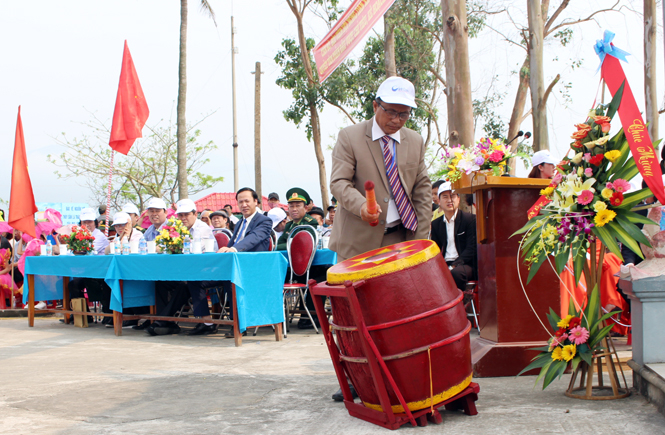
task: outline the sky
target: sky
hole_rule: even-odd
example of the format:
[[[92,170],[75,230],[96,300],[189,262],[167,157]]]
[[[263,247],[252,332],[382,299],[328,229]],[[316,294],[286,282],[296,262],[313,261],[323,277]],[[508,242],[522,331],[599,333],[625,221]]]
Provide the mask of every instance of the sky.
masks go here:
[[[47,155],[60,155],[65,149],[54,139],[63,133],[72,138],[92,133],[83,124],[95,116],[110,126],[117,90],[124,40],[127,40],[150,109],[149,126],[175,122],[178,76],[180,2],[173,0],[118,0],[110,2],[36,0],[29,2],[7,2],[0,17],[0,43],[6,64],[0,69],[0,149],[6,158],[0,174],[0,199],[8,202],[17,110],[20,104],[30,171],[36,202],[92,202],[84,182],[76,179],[59,179],[53,172],[59,169],[47,160]],[[291,105],[291,93],[274,84],[281,72],[273,60],[284,37],[296,38],[296,21],[284,0],[209,0],[216,13],[217,26],[199,8],[199,1],[189,1],[187,120],[193,123],[209,115],[198,127],[202,131],[201,142],[213,141],[218,147],[203,171],[226,179],[221,183],[192,197],[196,199],[213,192],[233,192],[230,16],[235,18],[236,74],[240,185],[254,187],[254,62],[262,62],[262,194],[276,191],[283,200],[288,189],[295,186],[306,189],[317,204],[322,204],[313,144],[307,141],[305,130],[285,121],[281,112]],[[607,27],[617,33],[614,43],[632,54],[624,67],[640,108],[644,107],[642,18],[626,10],[603,15],[595,22],[577,26],[572,43],[564,49],[551,43],[545,46],[546,83],[558,73],[573,85],[570,90],[574,104],[567,107],[556,89],[548,104],[550,142],[553,155],[561,158],[567,150],[574,123],[582,122],[594,100],[599,80],[593,44]],[[484,95],[496,75],[495,89],[505,94],[502,116],[507,121],[514,98],[516,76],[510,74],[520,66],[525,54],[488,29],[470,43],[473,98]],[[328,178],[331,170],[331,150],[338,131],[349,122],[330,105],[321,113],[322,135]],[[327,26],[310,12],[305,19],[306,35],[318,41],[327,33]],[[659,28],[658,47],[659,104],[663,105],[663,35]],[[491,16],[491,25],[505,34],[516,33],[504,16]],[[588,2],[572,2],[569,16],[589,14]],[[517,21],[526,22],[525,11],[514,10],[512,16]],[[582,66],[572,71],[570,59],[582,59]],[[445,100],[441,100],[439,109],[445,114]],[[521,127],[526,132],[530,127],[529,119]],[[603,0],[595,4],[610,5],[614,2]],[[382,34],[381,22],[373,30]],[[350,55],[359,57],[360,47]],[[636,6],[641,11],[641,2],[632,1]],[[525,168],[518,168],[518,174],[525,174]],[[483,136],[478,127],[476,137]]]

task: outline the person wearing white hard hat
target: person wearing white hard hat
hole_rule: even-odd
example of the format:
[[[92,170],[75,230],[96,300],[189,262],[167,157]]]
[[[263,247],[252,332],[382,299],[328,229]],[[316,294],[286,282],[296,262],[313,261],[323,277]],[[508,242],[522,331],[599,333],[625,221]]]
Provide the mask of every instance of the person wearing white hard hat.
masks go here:
[[[267,215],[272,221],[272,229],[276,236],[276,241],[281,236],[284,230],[285,226],[287,222],[287,217],[286,213],[283,209],[279,207],[275,207],[268,211]]]
[[[141,214],[139,209],[135,205],[131,203],[126,203],[123,207],[121,211],[128,214],[131,218],[131,226],[133,227],[137,227],[139,220],[140,214]]]
[[[93,247],[94,250],[97,255],[104,255],[105,249],[110,243],[104,234],[97,227],[99,223],[95,211],[90,208],[84,208],[81,212],[79,217],[81,226],[87,228],[92,234],[94,238]]]
[[[339,203],[330,241],[330,249],[336,252],[340,261],[379,247],[410,240],[427,238],[432,214],[432,199],[431,186],[424,159],[425,145],[421,135],[405,126],[411,115],[411,110],[416,107],[414,85],[406,79],[399,77],[389,77],[380,85],[373,103],[374,115],[372,119],[344,128],[340,132],[332,154],[331,191]],[[378,209],[376,213],[369,213],[367,209],[365,186],[366,180],[374,183]],[[369,224],[378,220],[379,224],[374,227]]]
[[[146,241],[154,241],[159,234],[159,231],[165,223],[167,219],[167,207],[165,201],[160,198],[153,197],[146,203],[146,212],[151,223],[144,233],[144,237]]]
[[[191,199],[182,199],[176,203],[177,208],[176,213],[178,219],[187,227],[190,232],[190,237],[192,240],[197,237],[203,239],[214,238],[211,227],[207,224],[197,218],[196,205]]]
[[[135,241],[139,241],[143,235],[132,227],[132,219],[128,213],[124,212],[118,212],[113,217],[113,226],[116,232],[115,240],[120,240],[122,244],[125,240],[128,242]],[[108,255],[110,251],[110,246],[105,247],[105,254]]]
[[[465,290],[467,282],[474,276],[477,267],[476,262],[476,215],[459,210],[460,196],[454,190],[450,182],[444,182],[439,187],[439,205],[444,215],[432,221],[431,238],[439,247],[457,287],[461,290]]]
[[[527,178],[534,178],[549,179],[553,178],[556,172],[556,166],[559,162],[550,154],[549,150],[542,150],[535,153],[532,158],[532,163],[533,167]]]

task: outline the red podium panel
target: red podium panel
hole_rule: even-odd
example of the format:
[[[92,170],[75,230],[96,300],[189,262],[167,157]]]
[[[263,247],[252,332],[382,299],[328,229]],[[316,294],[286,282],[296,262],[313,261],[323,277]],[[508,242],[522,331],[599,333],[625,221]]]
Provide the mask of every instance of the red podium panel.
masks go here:
[[[538,317],[545,326],[549,325],[546,315],[551,307],[557,310],[560,305],[559,281],[552,267],[545,263],[527,286],[528,270],[517,256],[521,236],[509,237],[528,222],[527,211],[540,196],[540,190],[549,184],[549,180],[491,177],[486,178],[485,183],[461,189],[463,193],[476,192],[478,231],[478,285],[480,337],[472,343],[472,354],[474,375],[479,377],[514,376],[526,366],[537,353],[526,349],[545,345],[550,336],[540,322]],[[523,292],[518,273],[518,266],[524,286]],[[529,306],[529,299],[534,309]]]

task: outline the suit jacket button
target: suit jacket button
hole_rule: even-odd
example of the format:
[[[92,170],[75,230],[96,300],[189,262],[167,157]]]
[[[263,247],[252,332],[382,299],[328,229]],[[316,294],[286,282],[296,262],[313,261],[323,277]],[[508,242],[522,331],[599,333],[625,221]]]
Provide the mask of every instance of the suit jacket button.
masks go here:
[[[387,197],[385,198],[384,199],[384,203],[388,203],[389,202],[389,198]]]
[[[384,219],[383,221],[382,219],[380,222],[381,225],[384,225],[385,223]]]

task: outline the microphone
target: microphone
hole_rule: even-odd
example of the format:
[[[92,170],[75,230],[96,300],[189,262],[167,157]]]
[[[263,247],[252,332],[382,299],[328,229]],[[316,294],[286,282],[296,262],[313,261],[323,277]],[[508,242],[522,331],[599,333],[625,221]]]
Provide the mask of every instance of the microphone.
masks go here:
[[[366,193],[367,203],[367,209],[368,213],[372,214],[376,214],[378,210],[378,205],[377,203],[374,189],[375,187],[374,183],[371,180],[367,180],[364,185]],[[370,222],[370,226],[374,226],[378,225],[378,218],[376,221]]]
[[[525,140],[530,138],[532,136],[531,132],[527,132],[524,134],[524,138]]]
[[[508,145],[513,142],[513,141],[519,137],[523,136],[524,134],[524,132],[520,130],[517,135],[510,140],[506,145]],[[530,137],[530,133],[528,133],[529,135]]]

